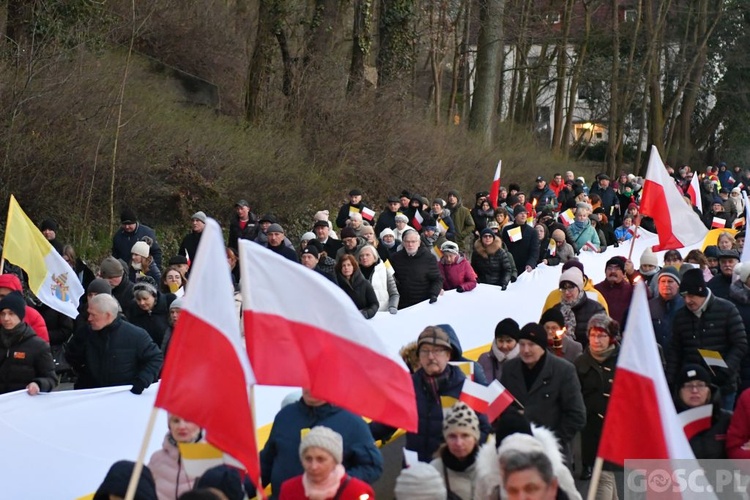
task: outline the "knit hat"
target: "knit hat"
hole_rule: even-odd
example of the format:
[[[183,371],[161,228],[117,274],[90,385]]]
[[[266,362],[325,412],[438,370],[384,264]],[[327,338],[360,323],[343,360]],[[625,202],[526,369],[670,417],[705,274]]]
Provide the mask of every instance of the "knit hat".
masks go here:
[[[133,224],[137,222],[137,218],[136,214],[131,208],[126,208],[122,210],[120,217],[121,224]]]
[[[615,266],[619,267],[622,272],[625,272],[625,260],[623,257],[619,256],[614,256],[607,261],[605,267]]]
[[[314,248],[318,253],[319,256],[324,250],[323,244],[318,240],[317,239],[313,239],[313,240],[308,241],[306,248]]]
[[[0,274],[0,288],[7,288],[11,290],[22,291],[22,286],[19,278],[15,274],[9,273]]]
[[[201,477],[195,482],[195,489],[214,488],[222,492],[228,500],[243,500],[246,498],[240,473],[238,469],[223,464],[211,468],[205,471]]]
[[[279,233],[284,234],[284,230],[280,224],[276,223],[272,223],[268,228],[266,232],[269,233]]]
[[[306,232],[301,236],[300,240],[303,242],[309,241],[316,238],[316,235],[312,232]]]
[[[204,223],[205,225],[207,218],[206,214],[202,211],[198,211],[191,216],[191,220],[198,220]]]
[[[309,244],[303,249],[301,253],[303,254],[307,254],[311,255],[317,259],[319,258],[319,253],[318,249],[314,246]]]
[[[559,282],[562,285],[563,282],[569,282],[575,285],[579,290],[583,290],[583,275],[581,271],[575,267],[571,267],[571,268],[563,272],[560,277]]]
[[[658,260],[656,254],[652,251],[650,247],[647,247],[643,252],[640,258],[640,266],[649,265],[656,267],[658,267]]]
[[[138,241],[131,247],[131,254],[135,254],[140,256],[144,258],[148,258],[150,249],[148,244],[144,241]]]
[[[464,402],[458,401],[450,408],[446,412],[443,419],[443,436],[446,437],[450,432],[457,431],[462,431],[470,433],[478,442],[480,438],[479,423],[476,413]]]
[[[733,270],[733,273],[739,276],[740,282],[743,284],[745,284],[750,276],[750,262],[741,263],[736,265]]]
[[[276,222],[276,219],[274,215],[270,213],[266,213],[261,216],[258,222],[260,223],[267,222],[272,223],[272,224]]]
[[[505,318],[498,323],[495,328],[495,339],[499,338],[503,336],[507,336],[512,338],[517,341],[519,338],[520,332],[520,328],[518,324],[514,319],[510,318]]]
[[[183,255],[175,255],[169,259],[168,264],[169,266],[178,265],[187,265],[188,263],[187,257]]]
[[[440,198],[436,198],[433,202],[433,205],[436,204],[440,205],[441,208],[445,207],[446,203],[445,200],[444,200]]]
[[[528,213],[528,212],[524,205],[519,204],[514,210],[514,217],[522,213]]]
[[[385,228],[380,234],[380,239],[384,239],[386,235],[387,236],[393,236],[395,239],[395,234],[391,228]]]
[[[141,280],[135,284],[133,289],[133,293],[135,296],[138,292],[143,291],[147,292],[156,298],[157,294],[157,291],[155,286],[145,280]]]
[[[316,221],[328,221],[329,217],[330,214],[328,210],[323,210],[316,212],[312,218]]]
[[[662,276],[667,276],[675,280],[679,285],[681,282],[682,278],[679,271],[673,266],[667,266],[662,268],[658,276],[657,280]]]
[[[486,235],[490,235],[494,237],[493,238],[496,236],[494,232],[491,228],[484,228],[480,233],[480,237],[482,237]]]
[[[496,447],[500,446],[504,438],[513,434],[521,434],[532,435],[531,425],[526,417],[514,408],[510,407],[501,413],[501,414],[493,423],[493,429],[496,439]]]
[[[460,254],[459,253],[459,245],[454,242],[450,241],[446,241],[441,245],[440,250],[444,253]]]
[[[123,276],[124,270],[122,266],[121,261],[113,257],[106,257],[102,262],[100,266],[100,276],[105,279],[115,278]]]
[[[458,191],[454,189],[448,191],[448,196],[453,196],[457,198],[458,199],[460,199],[460,196]]]
[[[565,321],[564,316],[561,310],[553,307],[546,310],[542,315],[538,323],[543,326],[548,322],[553,322],[560,326],[561,328],[565,326]]]
[[[22,322],[24,320],[26,309],[26,303],[21,293],[17,291],[13,291],[0,300],[0,311],[7,309],[11,310]]]
[[[708,245],[704,250],[704,254],[706,258],[718,258],[718,246],[714,245]]]
[[[581,274],[585,274],[584,267],[583,263],[580,261],[576,259],[572,259],[565,262],[562,267],[562,271],[564,272],[572,267],[576,268],[580,270]]]
[[[402,470],[396,480],[394,491],[396,500],[429,500],[442,499],[446,498],[447,493],[442,476],[434,466],[424,462],[418,462]]]
[[[442,328],[435,326],[427,326],[420,334],[417,341],[418,350],[423,344],[426,344],[444,347],[448,349],[452,349],[449,336]]]
[[[111,286],[107,280],[102,278],[96,278],[89,284],[86,290],[86,294],[111,294],[112,290]]]
[[[528,340],[535,343],[546,350],[548,344],[546,331],[540,324],[531,322],[526,324],[520,331],[519,340]]]
[[[249,209],[249,203],[244,199],[240,199],[235,203],[235,207],[248,207]]]
[[[340,434],[325,426],[315,426],[301,440],[299,451],[300,459],[303,460],[303,456],[306,449],[310,447],[318,447],[328,452],[335,460],[337,464],[341,464],[343,460],[343,440]]]
[[[679,387],[688,382],[696,380],[702,381],[710,385],[713,382],[710,374],[703,366],[696,364],[686,364],[679,371],[675,380],[675,386]]]
[[[589,320],[587,327],[589,331],[593,328],[596,328],[605,332],[613,339],[617,338],[619,334],[619,323],[610,317],[605,313],[599,313],[592,316]]]
[[[566,239],[565,232],[561,229],[555,229],[552,233],[552,239],[556,241],[564,240]]]
[[[348,226],[344,228],[341,231],[340,235],[342,239],[347,238],[356,238],[357,236],[356,232],[352,227]]]
[[[408,224],[408,217],[405,215],[401,213],[399,213],[395,215],[394,220],[396,222],[407,222]]]
[[[170,310],[175,309],[182,309],[183,303],[183,297],[179,297],[172,301],[169,308]]]
[[[691,269],[682,276],[680,287],[680,293],[694,295],[704,297],[708,297],[708,291],[702,270],[698,269]]]
[[[40,230],[42,231],[47,230],[55,231],[55,233],[58,229],[58,225],[57,222],[53,219],[46,219],[41,222],[40,226]]]

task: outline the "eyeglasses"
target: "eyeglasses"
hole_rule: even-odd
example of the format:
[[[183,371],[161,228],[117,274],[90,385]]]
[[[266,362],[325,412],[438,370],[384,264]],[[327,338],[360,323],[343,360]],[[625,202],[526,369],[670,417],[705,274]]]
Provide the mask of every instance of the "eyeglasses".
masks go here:
[[[420,349],[418,354],[422,357],[427,357],[434,356],[436,357],[444,355],[448,352],[448,350],[443,348],[440,348],[436,349]]]
[[[689,392],[699,392],[708,388],[708,385],[704,382],[690,382],[692,383],[687,383],[683,384],[682,389],[683,389]]]
[[[609,338],[609,336],[605,334],[589,334],[588,336],[590,340],[602,341],[608,338]]]
[[[493,238],[494,240],[494,236],[489,234],[485,234],[481,236],[483,237],[481,238]]]

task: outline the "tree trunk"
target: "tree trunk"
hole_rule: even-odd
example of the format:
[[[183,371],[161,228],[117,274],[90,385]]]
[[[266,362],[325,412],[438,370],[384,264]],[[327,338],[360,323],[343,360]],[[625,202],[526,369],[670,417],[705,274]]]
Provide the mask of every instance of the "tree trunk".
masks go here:
[[[365,70],[365,63],[370,47],[370,21],[372,14],[370,8],[370,0],[356,0],[354,7],[354,17],[352,33],[352,51],[351,62],[347,87],[348,92],[359,92],[364,88]]]
[[[414,7],[413,0],[381,0],[379,21],[379,49],[376,62],[379,85],[386,85],[395,81],[412,77],[414,66],[414,35],[413,31]]]

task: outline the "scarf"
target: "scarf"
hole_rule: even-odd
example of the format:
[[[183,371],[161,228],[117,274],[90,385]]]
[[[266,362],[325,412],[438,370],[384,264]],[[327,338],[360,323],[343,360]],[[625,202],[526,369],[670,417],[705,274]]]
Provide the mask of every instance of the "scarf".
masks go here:
[[[321,484],[313,484],[309,479],[307,473],[303,474],[302,481],[306,497],[312,500],[326,500],[335,497],[336,494],[346,473],[343,465],[337,464],[329,476]]]
[[[574,340],[576,340],[575,330],[577,325],[575,313],[573,309],[587,299],[585,292],[581,289],[578,298],[570,304],[561,301],[561,311],[563,315],[567,334]]]
[[[588,221],[586,220],[582,221],[574,221],[574,223],[573,223],[575,227],[582,230],[586,228]]]
[[[369,281],[374,272],[377,263],[369,267],[360,266],[360,270],[365,279]]]
[[[426,385],[430,388],[433,395],[436,401],[440,403],[440,387],[446,383],[450,376],[449,370],[451,369],[449,364],[444,371],[440,374],[435,376],[431,376],[427,375],[423,370],[422,373],[422,378]]]
[[[518,343],[508,354],[501,352],[494,341],[491,345],[491,351],[494,356],[500,364],[504,363],[504,362],[517,357],[519,353],[519,347]]]
[[[611,343],[605,350],[600,353],[595,353],[589,348],[589,352],[593,359],[600,363],[600,364],[607,360],[613,353],[616,347],[616,343]]]
[[[441,456],[444,465],[449,469],[458,472],[463,472],[475,463],[479,449],[479,445],[477,444],[469,455],[462,459],[455,457],[446,446],[442,449]]]

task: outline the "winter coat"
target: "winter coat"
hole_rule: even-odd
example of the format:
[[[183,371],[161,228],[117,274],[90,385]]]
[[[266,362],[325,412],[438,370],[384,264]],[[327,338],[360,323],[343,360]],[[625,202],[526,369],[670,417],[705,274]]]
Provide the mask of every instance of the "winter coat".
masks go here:
[[[562,346],[559,352],[552,346],[548,346],[548,352],[549,352],[556,356],[571,362],[572,364],[582,354],[583,350],[581,343],[573,339],[566,334],[562,339]]]
[[[525,272],[526,266],[530,266],[533,270],[536,267],[540,250],[539,246],[540,244],[536,231],[532,227],[527,224],[519,225],[514,223],[505,227],[502,233],[502,240],[505,247],[512,257],[519,275]],[[521,238],[514,242],[512,242],[509,235],[509,231],[517,227],[521,227]]]
[[[594,287],[593,283],[589,278],[584,277],[584,290],[586,293],[588,298],[595,300],[601,305],[608,314],[608,306],[605,299],[603,297]],[[561,294],[558,288],[556,288],[550,291],[540,314],[552,307],[560,303],[561,299]]]
[[[387,265],[379,260],[374,265],[374,269],[370,275],[369,279],[378,301],[379,305],[378,311],[387,312],[391,307],[398,308],[400,298],[394,275],[394,272],[390,265]]]
[[[435,257],[424,246],[420,246],[414,256],[409,256],[404,249],[400,250],[390,259],[400,296],[399,309],[403,309],[410,306],[431,298],[437,298],[442,288],[442,280]]]
[[[284,407],[276,414],[267,442],[260,454],[260,459],[263,484],[272,486],[271,499],[277,498],[283,482],[304,472],[299,455],[299,449],[302,430],[324,425],[342,435],[343,441],[343,465],[349,475],[371,484],[379,478],[383,470],[383,459],[364,420],[351,412],[327,403],[316,407],[309,406],[301,399]]]
[[[470,291],[477,287],[477,275],[472,267],[463,255],[459,255],[457,259],[453,264],[449,264],[441,259],[438,263],[439,270],[443,280],[443,290],[453,290],[460,286],[463,291]]]
[[[675,315],[671,341],[665,353],[667,365],[666,374],[668,382],[674,383],[678,372],[682,366],[688,363],[703,364],[703,360],[697,349],[707,349],[719,352],[729,368],[712,367],[715,374],[713,381],[720,389],[723,396],[736,391],[737,383],[736,381],[741,361],[748,349],[748,344],[744,324],[736,306],[728,301],[714,296],[711,292],[707,298],[708,303],[699,318],[685,307],[679,309]]]
[[[585,220],[582,227],[574,223],[570,225],[568,229],[574,242],[573,246],[577,252],[580,252],[588,242],[591,242],[595,247],[597,251],[601,248],[601,243],[597,231],[591,224],[589,220]]]
[[[586,414],[586,424],[581,432],[582,462],[591,466],[595,460],[602,432],[604,419],[612,389],[615,370],[620,347],[616,346],[607,359],[600,363],[592,356],[589,347],[574,363],[581,388]]]
[[[551,189],[549,185],[545,184],[545,187],[540,189],[536,187],[529,192],[529,201],[533,204],[533,200],[537,199],[536,209],[541,212],[545,207],[550,206],[557,207],[557,196],[553,190]]]
[[[451,362],[471,362],[474,366],[474,381],[482,385],[488,386],[489,382],[485,376],[484,371],[479,363],[470,359],[465,357],[458,337],[452,326],[448,324],[439,324],[437,326],[443,329],[449,336],[452,351],[450,359]]]
[[[474,251],[471,258],[471,266],[476,273],[478,282],[497,286],[506,287],[510,282],[512,276],[512,272],[510,260],[512,258],[504,248],[501,238],[495,237],[489,246],[483,245],[481,239],[477,240],[474,244]]]
[[[38,336],[47,342],[51,341],[45,321],[40,313],[35,309],[27,304],[25,307],[25,313],[24,322],[29,325]],[[13,291],[17,291],[23,295],[24,294],[23,287],[19,278],[16,274],[8,272],[3,274],[4,286]]]
[[[130,280],[126,272],[124,273],[120,284],[112,289],[112,295],[118,302],[122,311],[127,311],[135,304],[134,293],[134,285]]]
[[[447,240],[443,234],[434,233],[433,237],[430,241],[423,233],[420,237],[423,246],[429,249],[435,258],[438,259],[441,257],[440,248]]]
[[[361,202],[357,204],[346,203],[341,206],[338,213],[335,221],[336,225],[340,230],[346,227],[346,223],[349,218],[350,213],[352,208],[355,208],[361,214],[363,208],[369,208],[368,206]]]
[[[523,405],[525,416],[532,422],[546,427],[552,430],[564,445],[569,445],[576,433],[585,427],[586,420],[586,412],[579,382],[574,365],[568,361],[546,353],[538,362],[543,364],[541,370],[531,388],[527,389],[523,371],[523,363],[520,357],[508,361],[503,370],[501,384]]]
[[[668,347],[672,334],[674,317],[678,310],[684,306],[684,300],[679,294],[673,299],[669,301],[665,301],[657,294],[655,297],[649,300],[649,308],[657,343],[664,349]]]
[[[336,274],[338,285],[352,300],[357,308],[363,315],[366,319],[370,319],[377,313],[380,306],[378,299],[372,285],[364,277],[359,270],[355,270],[350,280],[344,277],[338,270]]]
[[[460,198],[454,206],[449,205],[445,206],[450,210],[455,227],[456,234],[455,238],[456,242],[463,242],[467,236],[471,235],[474,230],[475,226],[470,210],[462,205]]]
[[[732,417],[732,412],[722,409],[722,403],[720,392],[716,386],[711,384],[711,403],[713,407],[710,428],[695,435],[689,441],[690,445],[696,459],[727,459],[727,449],[728,431]],[[678,394],[679,388],[676,388],[673,396],[677,412],[680,413],[689,409],[689,407],[681,401]]]
[[[134,384],[146,388],[157,380],[163,360],[162,352],[146,331],[121,319],[117,318],[109,325],[98,331],[94,331],[88,326],[76,332],[70,342],[65,356],[79,376],[74,389],[80,389]]]
[[[49,335],[49,343],[52,345],[60,345],[66,342],[74,332],[74,320],[67,316],[51,308],[43,303],[39,308],[39,312],[44,321]]]
[[[343,247],[343,242],[340,240],[330,237],[329,237],[323,245],[324,250],[329,258],[335,259],[336,256],[339,249]]]
[[[617,194],[611,186],[607,186],[606,188],[602,188],[599,183],[595,183],[589,191],[589,196],[596,194],[601,198],[602,207],[605,209],[605,212],[609,217],[612,213],[612,207],[619,206],[619,200]]]
[[[279,245],[274,247],[266,243],[262,246],[264,246],[273,252],[286,258],[294,262],[299,263],[299,259],[295,250],[283,242]]]
[[[50,392],[57,384],[57,380],[49,344],[36,335],[29,325],[22,321],[10,331],[0,327],[0,394],[24,389],[32,382],[36,382],[42,392]]]
[[[446,453],[450,453],[445,446],[439,456],[429,463],[438,471],[444,482],[448,491],[453,493],[459,500],[473,500],[474,496],[476,473],[476,461],[461,471],[450,468],[447,466],[443,459]],[[478,442],[476,447],[480,446]]]
[[[379,238],[382,231],[387,228],[393,229],[396,227],[395,222],[395,217],[399,211],[394,212],[388,209],[381,212],[374,227],[376,238]]]
[[[479,233],[487,227],[488,222],[494,219],[494,210],[490,208],[490,209],[486,211],[481,209],[479,206],[475,206],[471,211],[471,213],[474,223],[474,232]]]
[[[138,222],[134,231],[130,233],[125,232],[121,227],[113,236],[112,245],[112,256],[129,263],[131,259],[131,250],[135,243],[142,240],[144,236],[149,237],[152,241],[149,252],[158,268],[162,269],[162,251],[156,239],[155,233],[153,229]]]
[[[441,226],[440,222],[442,221],[448,229],[441,227],[441,234],[444,234],[447,239],[452,241],[456,241],[456,230],[455,225],[448,209],[443,209],[440,214],[431,213],[431,214],[440,227]]]
[[[744,286],[739,279],[731,285],[729,293],[729,299],[737,308],[743,322],[746,334],[750,334],[750,289]],[[748,351],[743,357],[740,364],[740,370],[739,374],[740,382],[739,391],[743,391],[750,386],[750,337],[748,341],[749,346]]]
[[[501,363],[494,354],[491,346],[490,350],[480,355],[477,362],[479,363],[483,370],[486,378],[489,382],[496,380],[500,383],[503,368],[511,358],[507,358]],[[515,349],[515,356],[518,356],[518,349]]]
[[[194,262],[197,254],[197,249],[201,239],[203,232],[198,232],[192,231],[183,238],[181,242],[180,246],[178,250],[178,254],[184,256]]]
[[[507,497],[504,492],[497,445],[493,434],[481,448],[478,454],[476,462],[476,483],[474,500],[496,500]],[[541,449],[551,462],[553,475],[557,478],[560,490],[565,493],[570,500],[581,500],[581,495],[577,489],[572,475],[566,463],[557,438],[549,429],[531,424],[533,438],[537,440]]]
[[[250,212],[248,220],[243,227],[241,226],[239,218],[237,214],[232,215],[229,226],[228,244],[227,246],[236,250],[238,249],[238,239],[244,239],[252,241],[257,237],[258,229],[257,218],[254,213]],[[191,253],[191,259],[193,256]]]
[[[589,298],[587,298],[572,308],[576,319],[576,326],[574,334],[575,336],[574,340],[578,341],[584,348],[588,346],[588,323],[592,316],[599,313],[605,312],[604,307],[598,302]],[[563,304],[559,303],[553,306],[560,310]],[[571,335],[569,331],[567,335]]]
[[[149,311],[145,311],[139,307],[137,303],[132,304],[126,315],[130,323],[145,330],[150,336],[156,345],[160,346],[164,345],[164,337],[166,332],[169,327],[169,307],[176,297],[173,293],[165,294],[157,291],[157,296],[153,308]]]
[[[336,261],[332,258],[327,255],[320,258],[314,270],[337,285],[335,267]]]
[[[712,291],[715,296],[723,299],[730,300],[730,287],[732,283],[732,276],[725,276],[720,272],[715,276],[711,280],[707,282],[707,287]]]
[[[750,391],[743,391],[738,398],[736,404],[727,432],[726,443],[726,450],[729,459],[750,459],[750,445],[746,446],[746,443],[750,442]]]
[[[184,493],[191,490],[196,478],[189,477],[182,462],[179,449],[168,432],[163,441],[162,449],[155,452],[151,455],[148,466],[154,478],[156,485],[156,489],[159,500],[175,500]]]
[[[346,500],[375,499],[375,495],[371,486],[362,480],[347,475],[342,479],[340,488],[335,497],[331,497],[331,500]],[[305,495],[303,481],[303,474],[287,480],[281,485],[281,489],[279,497],[280,500],[302,500],[310,498]]]
[[[624,329],[624,325],[626,317],[626,313],[630,305],[633,292],[633,286],[629,283],[627,279],[623,279],[621,283],[617,284],[612,284],[605,279],[601,282],[595,285],[595,289],[604,297],[609,307],[609,316],[617,321]]]

